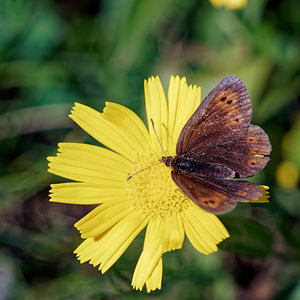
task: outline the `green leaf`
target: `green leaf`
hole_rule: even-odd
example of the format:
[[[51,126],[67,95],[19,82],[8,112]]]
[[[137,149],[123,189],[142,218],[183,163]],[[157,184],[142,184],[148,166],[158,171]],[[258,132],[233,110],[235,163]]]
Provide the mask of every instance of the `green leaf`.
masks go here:
[[[295,100],[295,96],[300,90],[300,76],[298,76],[289,78],[288,80],[280,80],[277,85],[270,89],[263,98],[258,108],[256,117],[259,122],[263,122],[268,120],[291,102]]]
[[[259,257],[264,258],[272,253],[273,241],[273,235],[270,229],[259,223],[255,221],[241,217],[227,215],[220,217],[221,220],[224,224],[229,232],[230,237],[220,244],[220,248],[229,251],[234,252],[238,254],[243,254],[255,257]]]

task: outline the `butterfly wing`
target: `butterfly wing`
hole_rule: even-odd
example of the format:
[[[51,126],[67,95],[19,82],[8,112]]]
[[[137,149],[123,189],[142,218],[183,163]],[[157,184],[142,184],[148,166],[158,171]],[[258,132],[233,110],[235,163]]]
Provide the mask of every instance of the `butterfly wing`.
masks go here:
[[[269,157],[263,155],[269,155],[271,151],[271,145],[267,134],[258,126],[250,125],[246,134],[235,140],[228,143],[216,145],[214,148],[210,148],[205,151],[204,159],[206,163],[217,163],[223,165],[237,173],[235,177],[244,178],[254,176],[259,171],[263,169],[269,161]],[[192,155],[192,159],[196,161],[203,160],[203,154],[200,150],[198,153],[196,152]]]
[[[176,149],[177,155],[188,153],[200,152],[205,153],[206,150],[220,144],[235,140],[246,133],[250,124],[252,112],[252,107],[248,92],[245,86],[239,78],[233,75],[230,75],[223,79],[209,94],[203,101],[191,117],[183,128],[178,139]]]
[[[250,200],[256,200],[263,196],[263,190],[261,186],[245,181],[241,181],[221,179],[212,178],[204,176],[194,176],[178,171],[179,172],[172,171],[171,174],[174,181],[187,196],[203,209],[214,214],[221,213],[232,210],[236,205],[237,201],[246,202]]]

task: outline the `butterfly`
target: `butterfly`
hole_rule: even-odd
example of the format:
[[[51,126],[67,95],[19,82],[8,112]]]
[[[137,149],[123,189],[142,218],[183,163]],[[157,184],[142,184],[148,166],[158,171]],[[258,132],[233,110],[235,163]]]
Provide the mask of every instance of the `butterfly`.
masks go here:
[[[237,201],[244,202],[251,200],[256,200],[263,196],[263,190],[261,186],[242,180],[235,180],[251,177],[264,168],[268,162],[271,149],[271,145],[267,134],[258,126],[250,124],[252,113],[252,107],[248,91],[240,79],[234,75],[229,75],[222,80],[208,95],[202,102],[184,126],[177,141],[176,150],[176,156],[163,156],[161,162],[172,169],[171,174],[172,178],[179,188],[192,200],[203,209],[212,213],[222,213],[233,209],[236,205]]]

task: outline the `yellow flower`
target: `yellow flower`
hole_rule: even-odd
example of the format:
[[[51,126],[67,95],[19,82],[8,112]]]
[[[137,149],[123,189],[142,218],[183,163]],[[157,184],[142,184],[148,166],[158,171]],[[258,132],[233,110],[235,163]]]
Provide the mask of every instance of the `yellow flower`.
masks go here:
[[[186,79],[172,76],[170,80],[167,102],[159,77],[151,78],[145,82],[145,95],[148,129],[134,112],[118,104],[107,102],[103,114],[76,102],[70,116],[80,127],[105,146],[111,149],[80,143],[60,143],[57,157],[49,157],[49,171],[55,174],[76,181],[51,185],[51,201],[76,204],[99,204],[96,208],[75,224],[84,241],[75,251],[81,263],[88,261],[104,273],[115,263],[138,234],[147,226],[143,250],[135,268],[132,281],[133,288],[141,290],[146,283],[147,291],[161,289],[162,271],[162,256],[165,252],[182,248],[185,235],[199,252],[206,254],[217,251],[217,244],[230,235],[216,216],[203,210],[178,189],[170,175],[171,169],[162,164],[157,165],[137,174],[127,181],[128,176],[159,161],[163,154],[150,122],[152,117],[159,138],[168,156],[175,155],[176,143],[182,128],[200,103],[201,92],[200,87],[186,85]]]
[[[285,189],[290,190],[296,188],[298,184],[299,178],[299,173],[297,165],[292,161],[288,160],[285,160],[281,162],[277,168],[276,173],[276,179],[279,186]]]
[[[242,9],[246,6],[248,1],[246,0],[210,0],[211,4],[216,7],[221,7],[223,6],[227,8],[228,9],[233,10]]]

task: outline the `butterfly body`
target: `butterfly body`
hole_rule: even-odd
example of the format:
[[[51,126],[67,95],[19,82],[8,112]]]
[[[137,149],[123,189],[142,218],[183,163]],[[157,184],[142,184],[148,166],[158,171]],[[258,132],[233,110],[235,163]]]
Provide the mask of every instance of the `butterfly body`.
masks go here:
[[[261,186],[242,180],[232,180],[236,178],[244,178],[251,177],[264,168],[269,160],[268,156],[271,151],[271,145],[267,135],[260,127],[250,124],[252,113],[252,107],[248,91],[240,79],[233,74],[224,78],[209,94],[202,102],[183,128],[179,136],[176,147],[176,156],[170,156],[162,157],[161,162],[172,169],[171,176],[177,185],[189,198],[206,211],[214,213],[221,213],[233,209],[238,201],[243,202],[260,199],[265,193]]]
[[[180,172],[187,175],[200,176],[207,176],[217,178],[227,179],[232,178],[236,178],[238,177],[236,172],[225,166],[217,163],[208,163],[203,160],[195,159],[192,157],[187,157],[178,155],[174,157],[171,156],[162,158],[162,162],[164,162],[166,166],[171,167],[174,172]]]

